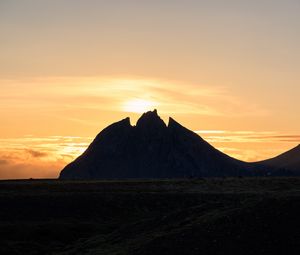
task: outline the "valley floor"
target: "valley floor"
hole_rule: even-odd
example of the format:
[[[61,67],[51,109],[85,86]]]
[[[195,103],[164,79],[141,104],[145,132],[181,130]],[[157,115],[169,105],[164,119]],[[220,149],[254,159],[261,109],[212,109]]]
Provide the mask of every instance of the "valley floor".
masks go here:
[[[300,254],[300,178],[225,178],[169,180],[76,181],[38,180],[0,181],[0,254],[52,254],[151,255],[185,255],[203,254],[207,255],[230,254],[255,255],[266,254]]]

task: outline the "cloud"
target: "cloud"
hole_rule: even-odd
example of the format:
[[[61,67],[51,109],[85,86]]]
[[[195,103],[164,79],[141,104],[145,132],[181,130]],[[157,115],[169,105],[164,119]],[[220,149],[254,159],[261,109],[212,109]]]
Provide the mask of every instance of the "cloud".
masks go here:
[[[32,156],[32,157],[37,158],[44,157],[48,156],[48,153],[38,151],[30,149],[29,149],[24,150]]]
[[[29,178],[56,178],[58,175],[60,170],[67,164],[82,153],[88,146],[92,139],[88,137],[64,136],[51,136],[43,137],[25,136],[20,138],[0,139],[1,146],[0,149],[0,179]]]
[[[4,160],[0,159],[0,167],[1,165],[5,165],[9,164],[9,161],[8,160]]]
[[[238,142],[247,143],[256,143],[277,142],[300,142],[300,135],[294,134],[282,134],[277,132],[271,131],[236,131],[216,130],[196,130],[194,132],[204,137],[207,141],[212,142],[231,142],[240,143]]]
[[[213,116],[260,116],[268,114],[266,110],[251,101],[239,98],[233,91],[223,86],[211,86],[203,84],[191,84],[177,81],[132,77],[62,77],[60,78],[31,78],[20,80],[2,81],[2,88],[5,93],[0,98],[0,107],[4,109],[42,109],[45,111],[53,111],[65,117],[64,111],[69,110],[77,111],[84,110],[111,111],[126,111],[124,106],[128,101],[139,100],[150,101],[156,103],[159,107],[159,111],[164,114],[191,114]]]
[[[239,131],[217,130],[196,130],[195,132],[204,138],[204,139],[223,152],[235,158],[250,162],[258,161],[274,157],[294,147],[300,143],[300,135],[296,134],[289,134],[272,131]]]

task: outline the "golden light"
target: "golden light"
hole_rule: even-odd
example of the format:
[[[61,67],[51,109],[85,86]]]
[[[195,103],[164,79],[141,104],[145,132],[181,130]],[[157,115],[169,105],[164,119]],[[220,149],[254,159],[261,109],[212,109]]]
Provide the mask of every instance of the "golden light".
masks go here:
[[[152,101],[140,99],[135,99],[133,100],[132,100],[125,102],[122,109],[126,112],[143,113],[155,109],[153,108],[157,108],[158,104],[158,103]]]

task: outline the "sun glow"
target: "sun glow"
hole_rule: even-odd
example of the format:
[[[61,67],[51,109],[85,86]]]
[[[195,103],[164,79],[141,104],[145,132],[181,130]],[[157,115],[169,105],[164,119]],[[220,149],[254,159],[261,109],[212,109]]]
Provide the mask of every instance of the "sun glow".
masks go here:
[[[159,105],[155,102],[147,100],[139,99],[136,99],[132,100],[125,102],[122,109],[126,112],[143,113],[152,110],[158,106]]]

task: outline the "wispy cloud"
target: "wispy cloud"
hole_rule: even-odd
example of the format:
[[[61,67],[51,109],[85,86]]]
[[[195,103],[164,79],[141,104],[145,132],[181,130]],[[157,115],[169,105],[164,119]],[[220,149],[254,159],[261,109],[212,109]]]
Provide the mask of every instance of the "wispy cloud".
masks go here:
[[[1,165],[5,165],[9,164],[9,161],[7,160],[0,159],[0,167]]]
[[[206,138],[207,141],[212,142],[232,142],[239,143],[237,142],[246,143],[255,143],[278,142],[294,142],[292,143],[299,142],[300,144],[300,135],[296,134],[282,134],[278,132],[272,131],[237,131],[215,130],[196,130],[194,132]]]
[[[31,155],[31,156],[35,158],[39,158],[48,156],[49,155],[45,152],[41,152],[36,150],[29,149],[24,150]]]
[[[59,111],[66,109],[92,109],[112,111],[122,111],[126,102],[133,100],[148,100],[155,103],[159,108],[160,112],[167,114],[192,114],[216,116],[263,115],[267,114],[266,110],[250,101],[242,100],[226,87],[222,86],[210,86],[203,84],[188,84],[183,82],[142,78],[132,77],[79,77],[75,78],[66,77],[62,78],[35,78],[19,80],[0,80],[1,87],[6,92],[0,96],[0,106],[6,108],[14,108],[23,107],[26,109],[35,108],[43,109],[48,108]]]
[[[59,172],[66,164],[70,162],[82,153],[88,146],[92,139],[88,137],[57,136],[42,137],[25,136],[20,138],[0,139],[1,146],[0,149],[0,179],[11,178],[27,178],[31,177],[38,178],[53,178],[57,177]]]
[[[242,160],[251,162],[256,161],[262,160],[276,156],[295,146],[300,143],[300,135],[296,134],[286,134],[278,132],[272,131],[239,131],[217,130],[198,130],[194,131],[201,136],[207,141],[223,152],[231,156]]]

